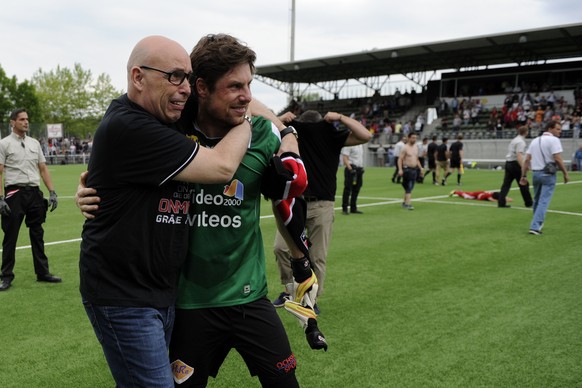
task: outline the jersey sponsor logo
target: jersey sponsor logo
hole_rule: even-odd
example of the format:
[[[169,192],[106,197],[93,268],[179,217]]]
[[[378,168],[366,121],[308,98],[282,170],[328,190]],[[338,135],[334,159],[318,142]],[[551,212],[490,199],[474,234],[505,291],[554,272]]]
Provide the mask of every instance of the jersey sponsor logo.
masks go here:
[[[244,184],[238,180],[234,179],[229,185],[226,185],[223,194],[229,197],[233,197],[239,200],[244,200]]]
[[[173,224],[183,224],[184,215],[188,215],[190,207],[190,201],[184,201],[165,198],[161,198],[158,207],[158,213],[159,213],[156,217],[156,223]]]
[[[244,198],[244,184],[236,179],[224,186],[223,195],[216,195],[206,192],[203,188],[197,193],[193,195],[192,200],[198,209],[201,206],[204,210],[198,213],[193,213],[188,216],[187,222],[190,226],[205,227],[239,228],[242,224],[242,217],[238,215],[231,216],[226,214],[211,214],[209,211],[211,206],[226,207],[233,207],[240,206]]]
[[[181,384],[187,380],[192,376],[194,372],[194,368],[191,367],[179,359],[178,359],[171,363],[171,366],[174,380],[177,384]]]

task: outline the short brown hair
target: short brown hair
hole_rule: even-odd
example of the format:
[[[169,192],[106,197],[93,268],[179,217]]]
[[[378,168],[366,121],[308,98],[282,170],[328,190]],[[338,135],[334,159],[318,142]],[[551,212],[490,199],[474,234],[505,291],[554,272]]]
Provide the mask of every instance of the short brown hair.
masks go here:
[[[256,53],[245,44],[233,37],[227,34],[211,34],[201,38],[192,51],[190,56],[193,72],[193,79],[202,78],[207,85],[210,91],[214,90],[217,81],[225,74],[235,67],[239,65],[247,63],[250,67],[252,75],[255,73],[255,67]],[[193,92],[196,92],[194,87]]]

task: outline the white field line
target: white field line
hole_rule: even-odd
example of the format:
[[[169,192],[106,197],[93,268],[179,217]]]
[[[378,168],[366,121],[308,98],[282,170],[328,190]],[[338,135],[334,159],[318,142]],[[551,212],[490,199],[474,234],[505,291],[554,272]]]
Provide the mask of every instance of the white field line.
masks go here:
[[[448,198],[449,194],[429,197],[413,198],[413,202],[425,202],[449,205],[475,206],[488,207],[496,207],[496,203],[473,200],[451,201],[442,201],[442,199]],[[379,202],[363,204],[358,204],[359,208],[398,204],[402,203],[402,198],[393,198],[371,197],[359,196],[360,199],[375,200]],[[52,242],[45,242],[45,246],[57,245],[78,242],[82,241],[80,237],[75,239],[64,240]],[[582,213],[569,212],[565,211],[559,211],[548,209],[548,213],[552,213],[565,215],[582,217]],[[531,208],[521,207],[512,205],[511,209],[531,211]],[[269,215],[260,216],[261,219],[270,219],[275,217],[271,214]],[[30,249],[30,245],[16,247],[17,250]],[[578,181],[569,182],[568,185],[577,184],[582,184],[582,180]],[[58,198],[65,199],[74,199],[76,196],[64,196]],[[511,191],[517,191],[518,187],[512,187]],[[342,210],[341,206],[333,208],[335,210]],[[557,185],[564,185],[563,181],[562,183],[557,183]],[[456,186],[449,186],[452,188],[459,188]],[[498,190],[498,188],[489,190],[490,191]]]

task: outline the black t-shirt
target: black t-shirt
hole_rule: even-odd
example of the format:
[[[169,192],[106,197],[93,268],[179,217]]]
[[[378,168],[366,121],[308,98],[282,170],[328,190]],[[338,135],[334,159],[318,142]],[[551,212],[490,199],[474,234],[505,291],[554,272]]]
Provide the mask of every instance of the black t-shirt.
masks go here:
[[[427,156],[429,161],[434,161],[435,159],[434,154],[437,148],[437,143],[433,142],[432,142],[428,144],[427,151]]]
[[[448,148],[446,143],[442,143],[437,146],[437,161],[446,161],[447,159],[446,153],[447,153]]]
[[[299,140],[298,142],[300,154],[305,166],[308,178],[308,186],[303,194],[306,196],[314,196],[321,200],[325,200],[334,201],[337,186],[336,177],[341,150],[349,134],[349,130],[339,130],[332,124],[324,120],[314,123],[294,121],[290,124],[297,129]]]
[[[170,126],[161,123],[141,107],[133,103],[124,95],[113,101],[95,133],[91,157],[89,162],[87,186],[96,189],[101,202],[93,220],[86,220],[83,228],[80,259],[80,288],[83,299],[98,305],[137,307],[149,306],[159,308],[174,305],[178,271],[186,256],[188,236],[188,212],[190,204],[190,193],[188,184],[171,180],[196,156],[198,145]]]
[[[460,152],[463,148],[463,143],[459,141],[455,141],[457,142],[452,143],[450,147],[451,157],[452,160],[459,160],[461,159]]]

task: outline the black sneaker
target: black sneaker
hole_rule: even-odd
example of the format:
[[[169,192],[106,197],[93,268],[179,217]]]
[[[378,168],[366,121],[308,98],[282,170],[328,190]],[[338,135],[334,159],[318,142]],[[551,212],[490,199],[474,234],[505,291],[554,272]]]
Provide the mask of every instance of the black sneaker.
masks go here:
[[[529,229],[529,234],[536,235],[542,235],[542,232],[539,230],[535,230],[531,229],[530,231]]]
[[[0,283],[0,291],[4,291],[8,290],[11,286],[11,281],[7,280],[5,280]]]
[[[276,299],[271,303],[276,307],[282,307],[284,306],[286,301],[289,300],[290,300],[290,294],[286,292],[281,292],[277,299]]]
[[[44,275],[40,276],[37,276],[37,282],[59,283],[63,282],[62,281],[62,279],[49,273],[49,274]]]

